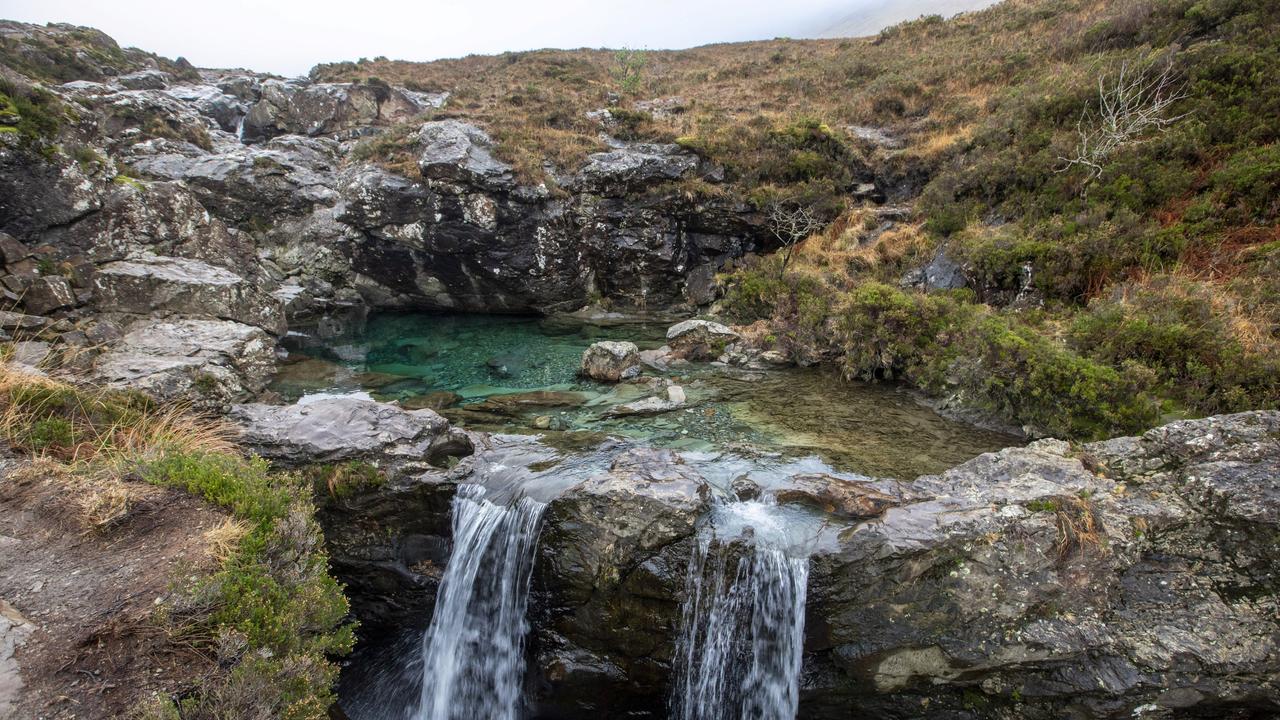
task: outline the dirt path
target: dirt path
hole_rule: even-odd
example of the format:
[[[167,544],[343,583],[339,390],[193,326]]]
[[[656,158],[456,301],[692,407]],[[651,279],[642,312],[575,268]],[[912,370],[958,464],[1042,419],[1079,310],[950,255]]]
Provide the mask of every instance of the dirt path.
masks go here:
[[[143,699],[154,694],[181,692],[215,667],[211,660],[174,637],[155,618],[155,611],[176,589],[175,582],[205,574],[214,566],[205,533],[221,524],[226,516],[187,494],[126,480],[123,486],[128,496],[128,510],[106,528],[85,530],[83,498],[52,473],[33,472],[24,461],[0,461],[0,719],[124,718]]]

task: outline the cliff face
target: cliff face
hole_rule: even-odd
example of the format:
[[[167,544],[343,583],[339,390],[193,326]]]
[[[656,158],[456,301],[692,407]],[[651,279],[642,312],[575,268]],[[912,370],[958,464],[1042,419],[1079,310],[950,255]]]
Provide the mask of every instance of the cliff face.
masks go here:
[[[149,255],[202,261],[236,274],[262,309],[225,315],[275,313],[265,329],[279,333],[281,307],[292,324],[313,322],[356,307],[437,308],[505,312],[568,312],[600,300],[639,310],[697,306],[711,301],[711,276],[725,261],[762,246],[760,217],[740,201],[695,198],[680,183],[717,184],[724,171],[673,144],[608,141],[609,149],[589,156],[582,167],[558,170],[556,189],[521,183],[509,165],[493,157],[493,143],[483,129],[457,120],[427,120],[427,114],[448,115],[448,93],[425,93],[374,83],[323,83],[217,71],[187,72],[179,77],[143,57],[141,69],[107,67],[63,85],[6,73],[9,95],[25,99],[19,111],[7,116],[0,167],[0,230],[13,239],[5,283],[33,315],[57,311],[71,319],[104,296],[98,272],[109,261],[153,263]],[[359,141],[377,136],[393,124],[412,126],[416,167],[401,176],[351,156]],[[74,32],[9,23],[9,39]],[[54,271],[65,262],[77,269],[68,292]],[[147,308],[144,312],[197,313],[179,308]]]

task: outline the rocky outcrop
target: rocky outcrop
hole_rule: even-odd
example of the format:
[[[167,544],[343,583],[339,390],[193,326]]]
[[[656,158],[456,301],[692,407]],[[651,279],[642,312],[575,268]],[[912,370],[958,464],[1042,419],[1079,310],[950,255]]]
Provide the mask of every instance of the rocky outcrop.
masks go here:
[[[474,448],[467,434],[450,427],[448,421],[430,409],[407,411],[393,405],[354,396],[318,396],[290,405],[243,404],[232,407],[231,418],[242,430],[241,442],[268,460],[291,466],[359,460],[370,462],[386,468],[439,465],[447,462],[447,458],[469,455]]]
[[[283,307],[278,299],[262,292],[236,273],[195,260],[171,257],[145,256],[131,260],[112,262],[99,267],[94,278],[94,302],[101,311],[161,316],[208,316],[257,326],[274,335],[282,335],[286,328]]]
[[[617,457],[608,472],[577,485],[552,502],[545,515],[533,580],[530,643],[533,702],[542,716],[567,718],[620,717],[632,710],[660,708],[664,701],[679,618],[679,601],[696,521],[707,510],[710,491],[704,480],[669,451],[631,450]]]
[[[131,325],[117,344],[93,361],[92,374],[97,381],[114,388],[142,390],[161,400],[186,400],[201,408],[223,410],[229,403],[248,400],[264,389],[275,367],[274,340],[259,328],[234,321],[190,320],[142,320]]]
[[[633,343],[622,341],[600,341],[593,344],[584,351],[578,373],[583,377],[602,382],[614,383],[639,376],[641,370],[640,357],[637,346]]]
[[[908,487],[932,498],[905,504],[845,534],[839,550],[814,556],[809,593],[809,636],[801,718],[843,717],[851,706],[870,719],[909,716],[1005,718],[1260,717],[1280,711],[1277,561],[1272,544],[1280,525],[1280,413],[1249,413],[1174,424],[1134,437],[1087,445],[1079,451],[1054,440],[979,457],[939,476],[920,478]]]
[[[443,103],[444,96],[418,93],[376,82],[363,83],[313,83],[304,79],[284,80],[267,79],[257,86],[257,100],[250,107],[243,123],[242,136],[249,143],[287,134],[315,136],[328,135],[351,128],[403,121]]]

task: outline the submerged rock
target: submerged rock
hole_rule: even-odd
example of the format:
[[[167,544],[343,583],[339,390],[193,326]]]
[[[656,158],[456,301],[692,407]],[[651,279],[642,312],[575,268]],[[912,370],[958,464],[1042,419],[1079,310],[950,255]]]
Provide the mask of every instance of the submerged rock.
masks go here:
[[[641,369],[639,352],[635,343],[619,341],[601,341],[592,344],[583,354],[579,374],[597,381],[614,383],[639,376]]]
[[[890,508],[902,504],[904,499],[901,493],[888,493],[876,488],[871,482],[862,482],[840,478],[825,474],[802,474],[790,477],[788,487],[775,491],[775,499],[782,504],[801,504],[813,507],[838,517],[848,519],[862,519],[878,517]]]
[[[448,421],[428,408],[408,411],[394,405],[352,396],[333,396],[310,399],[291,405],[244,404],[233,407],[230,418],[241,427],[241,442],[265,458],[287,465],[337,462],[358,459],[389,467],[444,463],[447,458],[469,455],[473,450],[471,439],[464,433],[450,427]]]
[[[640,415],[653,415],[672,411],[686,407],[687,399],[684,389],[677,385],[672,385],[665,388],[660,395],[655,395],[631,402],[617,405],[611,408],[605,413],[606,417],[620,417]]]

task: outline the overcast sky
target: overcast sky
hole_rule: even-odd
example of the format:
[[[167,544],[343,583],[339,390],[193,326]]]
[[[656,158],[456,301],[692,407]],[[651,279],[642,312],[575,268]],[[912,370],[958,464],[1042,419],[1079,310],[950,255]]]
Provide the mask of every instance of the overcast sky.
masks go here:
[[[540,48],[612,47],[681,48],[716,42],[816,35],[846,18],[866,10],[880,17],[885,7],[901,8],[908,18],[917,16],[920,3],[958,11],[974,4],[975,0],[599,0],[421,0],[417,2],[382,0],[225,0],[210,2],[162,0],[0,0],[0,18],[33,22],[68,22],[102,29],[124,46],[134,46],[170,57],[183,56],[200,67],[240,67],[292,76],[303,74],[316,63],[385,55],[394,59],[422,60]]]

